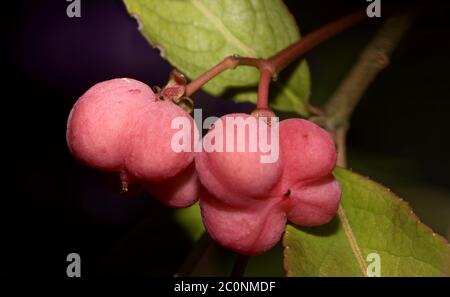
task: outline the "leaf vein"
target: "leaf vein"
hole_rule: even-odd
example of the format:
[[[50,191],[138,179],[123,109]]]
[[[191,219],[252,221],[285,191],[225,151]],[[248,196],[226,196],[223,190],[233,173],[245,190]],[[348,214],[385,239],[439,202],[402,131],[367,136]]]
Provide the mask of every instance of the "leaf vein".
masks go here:
[[[245,44],[235,36],[233,34],[217,16],[212,12],[199,0],[191,0],[192,4],[214,25],[223,36],[226,40],[235,46],[239,49],[246,55],[250,57],[256,57],[257,55],[255,51],[250,47]]]
[[[367,276],[367,267],[363,257],[359,246],[354,235],[351,227],[347,217],[343,208],[340,206],[338,211],[338,215],[343,227],[344,231],[345,234],[349,242],[353,252],[357,260],[361,270],[364,276]]]

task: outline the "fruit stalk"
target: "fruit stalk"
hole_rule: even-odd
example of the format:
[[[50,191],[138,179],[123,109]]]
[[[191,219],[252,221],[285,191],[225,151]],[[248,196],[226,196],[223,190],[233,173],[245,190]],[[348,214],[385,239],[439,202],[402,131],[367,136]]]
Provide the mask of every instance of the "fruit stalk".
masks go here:
[[[228,69],[233,69],[239,66],[248,66],[257,68],[261,73],[258,90],[258,109],[262,106],[265,110],[268,100],[270,78],[276,77],[280,71],[281,71],[291,63],[301,57],[316,46],[352,26],[367,18],[364,9],[348,15],[330,23],[325,25],[319,29],[305,36],[295,43],[289,46],[267,59],[248,57],[240,57],[236,55],[230,56],[202,74],[196,79],[190,82],[186,87],[185,95],[190,96],[210,80]]]
[[[268,59],[268,62],[273,66],[275,73],[278,73],[294,61],[301,57],[307,52],[324,41],[349,28],[363,20],[368,19],[365,10],[361,10],[345,16],[327,24],[315,31],[305,36],[299,41],[277,53]]]

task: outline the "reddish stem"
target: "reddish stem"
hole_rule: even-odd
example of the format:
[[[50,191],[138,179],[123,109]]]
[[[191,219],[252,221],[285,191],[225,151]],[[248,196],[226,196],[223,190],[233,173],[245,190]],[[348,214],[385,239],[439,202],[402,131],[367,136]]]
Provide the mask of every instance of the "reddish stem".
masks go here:
[[[301,40],[282,50],[268,59],[268,61],[274,68],[277,73],[282,70],[291,63],[322,42],[352,26],[365,19],[367,19],[366,12],[362,10],[363,11],[358,11],[343,17],[327,24],[315,31],[304,36]]]
[[[238,57],[234,56],[229,56],[219,63],[199,76],[188,84],[186,85],[185,96],[189,96],[198,90],[205,84],[210,80],[218,75],[224,71],[228,69],[235,68],[238,63]]]
[[[262,70],[261,69],[260,76],[258,90],[257,110],[258,109],[269,109],[268,105],[269,91],[270,82],[271,82],[273,75],[273,70],[269,69],[270,68],[266,68]]]
[[[271,78],[282,70],[291,63],[322,42],[365,19],[366,17],[365,11],[362,10],[348,15],[336,20],[305,36],[297,42],[284,49],[267,59],[247,57],[231,56],[226,58],[221,62],[205,72],[187,85],[185,95],[189,96],[199,89],[210,80],[226,70],[234,68],[238,66],[251,66],[259,69],[260,73],[260,80],[258,90],[258,99],[257,108],[268,109],[268,103],[269,87]]]

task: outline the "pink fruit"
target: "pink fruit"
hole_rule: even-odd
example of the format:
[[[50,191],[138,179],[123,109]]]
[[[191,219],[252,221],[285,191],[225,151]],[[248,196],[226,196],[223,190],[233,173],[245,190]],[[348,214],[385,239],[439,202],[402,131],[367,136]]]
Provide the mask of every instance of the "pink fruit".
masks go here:
[[[262,197],[267,197],[267,193],[271,190],[278,181],[282,173],[281,162],[267,163],[261,163],[261,156],[264,155],[258,147],[252,151],[250,150],[251,140],[258,140],[258,131],[263,128],[270,136],[270,130],[267,124],[262,120],[247,114],[231,114],[221,117],[214,125],[214,126],[203,139],[204,150],[207,150],[208,139],[214,136],[215,143],[222,143],[217,147],[221,150],[210,152],[204,151],[196,155],[196,164],[197,172],[201,172],[199,176],[201,182],[208,190],[212,194],[220,197],[222,202],[229,205],[250,206],[253,204],[253,199],[258,199]],[[235,122],[240,121],[247,123],[245,133],[238,133],[236,126],[229,126],[231,130],[227,130],[227,123]],[[227,137],[234,142],[234,147],[227,141]],[[233,151],[228,152],[226,145],[229,144]],[[242,145],[243,151],[238,151],[238,145]]]
[[[110,80],[96,84],[83,94],[74,106],[69,116],[67,127],[67,143],[73,155],[84,164],[105,171],[111,171],[119,173],[124,183],[136,181],[145,184],[152,184],[154,189],[158,189],[158,182],[170,184],[187,191],[183,198],[179,198],[174,191],[166,194],[158,192],[158,198],[166,204],[179,207],[192,204],[197,198],[197,184],[195,172],[189,171],[191,182],[186,179],[187,169],[193,162],[193,154],[192,150],[185,152],[175,152],[171,146],[172,136],[179,131],[171,127],[172,120],[177,117],[185,118],[191,125],[192,129],[196,129],[193,119],[181,108],[170,102],[157,100],[152,90],[145,84],[132,79],[123,78]],[[190,137],[194,130],[183,132],[186,137]],[[179,173],[181,181],[176,180]]]
[[[153,182],[147,183],[148,191],[165,205],[173,207],[186,207],[196,201],[193,198],[197,199],[199,195],[199,184],[198,177],[196,173],[194,163],[191,163],[187,168],[175,176],[159,182]]]
[[[173,103],[164,101],[158,101],[148,105],[139,112],[135,114],[134,119],[133,130],[129,131],[130,139],[127,153],[124,157],[126,171],[134,177],[141,180],[148,181],[156,181],[166,179],[179,173],[194,161],[193,146],[191,144],[189,152],[175,152],[171,145],[172,138],[177,131],[171,128],[172,120],[177,117],[185,117],[190,123],[191,127],[195,127],[193,119],[182,109]],[[191,133],[185,133],[184,138],[187,139],[192,137]]]
[[[96,169],[120,171],[124,166],[124,156],[129,148],[130,136],[135,124],[134,115],[151,103],[156,101],[155,94],[147,85],[135,80],[123,78],[106,81],[96,84],[80,97],[73,107],[68,120],[66,137],[69,148],[74,156],[82,162]]]
[[[334,141],[326,131],[312,122],[299,119],[288,119],[280,122],[280,137],[281,153],[284,159],[289,161],[284,163],[284,173],[283,182],[287,184],[291,185],[300,181],[319,178],[327,175],[331,172],[335,165],[336,159],[336,154]]]
[[[290,189],[290,193],[287,206],[286,206],[288,220],[295,224],[305,226],[314,226],[321,225],[331,220],[334,216],[338,208],[340,199],[340,188],[338,183],[331,174],[329,176],[319,179],[313,182],[300,183],[292,186]]]
[[[257,255],[272,248],[275,243],[278,242],[286,224],[286,215],[281,206],[282,202],[280,199],[267,199],[266,201],[256,200],[254,204],[251,208],[233,207],[223,203],[219,198],[212,195],[202,188],[201,193],[200,204],[204,225],[211,237],[222,245],[239,253],[249,255]]]
[[[196,156],[196,165],[199,177],[203,187],[200,194],[200,203],[204,225],[211,236],[222,245],[242,254],[253,255],[260,254],[272,248],[280,239],[287,219],[296,224],[306,226],[321,225],[331,220],[338,208],[340,197],[340,189],[331,172],[335,165],[336,153],[334,144],[328,133],[313,123],[300,119],[291,119],[280,122],[279,127],[280,140],[279,145],[280,157],[276,163],[261,164],[259,158],[253,157],[259,153],[239,152],[216,153],[202,152]],[[234,113],[231,117],[242,116]],[[246,141],[248,137],[241,140]]]

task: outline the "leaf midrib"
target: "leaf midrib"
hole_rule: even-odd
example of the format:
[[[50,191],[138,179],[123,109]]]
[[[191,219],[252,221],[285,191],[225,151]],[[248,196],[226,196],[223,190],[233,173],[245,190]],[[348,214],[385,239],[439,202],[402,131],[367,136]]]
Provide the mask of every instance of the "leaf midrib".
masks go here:
[[[355,236],[352,230],[352,228],[347,217],[343,208],[340,204],[338,211],[338,216],[341,223],[343,227],[344,233],[349,243],[353,253],[356,258],[357,261],[363,275],[367,277],[367,266],[363,256],[360,248],[358,244]]]
[[[228,29],[218,16],[217,16],[210,10],[199,0],[191,0],[191,2],[206,18],[212,22],[217,29],[224,37],[228,42],[232,44],[236,47],[240,49],[244,54],[250,57],[256,57],[257,55],[255,51],[240,40]]]
[[[201,0],[191,0],[191,2],[206,18],[212,22],[212,23],[222,35],[229,43],[233,45],[244,53],[249,57],[257,57],[257,53],[250,47],[248,46],[232,33],[225,25],[218,16],[213,13],[210,9],[203,4]],[[287,86],[285,85],[281,87],[288,99],[293,102],[294,105],[304,101],[293,91]],[[302,105],[300,108],[302,112],[306,113],[305,106]],[[296,107],[296,111],[298,112],[299,107]],[[293,100],[294,96],[297,100]]]

